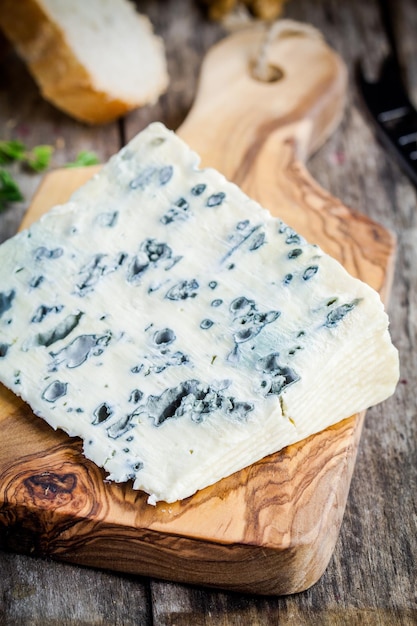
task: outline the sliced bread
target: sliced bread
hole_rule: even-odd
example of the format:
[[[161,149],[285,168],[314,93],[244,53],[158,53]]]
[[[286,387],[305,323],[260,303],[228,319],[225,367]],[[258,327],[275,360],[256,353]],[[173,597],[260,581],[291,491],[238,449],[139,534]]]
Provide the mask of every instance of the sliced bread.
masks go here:
[[[37,82],[45,99],[77,119],[92,124],[106,123],[137,107],[155,102],[167,87],[168,79],[163,43],[154,33],[150,20],[136,11],[134,5],[127,0],[72,0],[0,0],[0,26],[27,64],[30,71]]]

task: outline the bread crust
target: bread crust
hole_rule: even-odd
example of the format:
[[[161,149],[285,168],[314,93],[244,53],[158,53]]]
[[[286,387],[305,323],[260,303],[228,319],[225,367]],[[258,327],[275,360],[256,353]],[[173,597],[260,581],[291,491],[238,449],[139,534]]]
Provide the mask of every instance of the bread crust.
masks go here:
[[[94,79],[77,57],[68,42],[65,33],[44,9],[38,0],[0,0],[0,26],[4,33],[14,46],[27,65],[30,72],[37,83],[44,98],[73,117],[89,124],[102,124],[107,123],[123,115],[134,108],[155,102],[167,87],[168,81],[166,73],[162,73],[159,79],[144,97],[133,100],[128,100],[98,88],[94,83]]]

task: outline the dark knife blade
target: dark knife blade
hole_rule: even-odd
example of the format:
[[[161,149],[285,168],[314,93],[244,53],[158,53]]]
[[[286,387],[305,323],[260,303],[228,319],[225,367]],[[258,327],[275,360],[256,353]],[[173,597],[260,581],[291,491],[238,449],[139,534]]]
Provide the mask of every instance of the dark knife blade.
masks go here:
[[[383,143],[389,147],[405,172],[417,187],[417,112],[410,100],[401,78],[399,67],[394,55],[389,55],[382,63],[378,79],[374,82],[367,81],[359,64],[357,71],[357,81],[360,93],[371,117],[376,126],[377,133]]]

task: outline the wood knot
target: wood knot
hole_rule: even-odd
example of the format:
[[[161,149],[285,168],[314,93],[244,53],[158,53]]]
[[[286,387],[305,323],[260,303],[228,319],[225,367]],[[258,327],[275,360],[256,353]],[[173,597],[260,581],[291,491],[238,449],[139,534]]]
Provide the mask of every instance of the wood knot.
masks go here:
[[[50,448],[41,455],[37,453],[29,455],[17,463],[10,466],[2,478],[0,490],[3,494],[3,501],[7,507],[17,508],[21,506],[34,510],[65,515],[88,517],[97,513],[107,501],[106,497],[98,497],[103,490],[103,476],[98,468],[82,459],[77,441],[68,441],[63,444]]]
[[[35,501],[44,500],[48,502],[54,502],[56,505],[61,506],[70,500],[77,485],[77,476],[73,473],[60,474],[53,472],[46,471],[39,474],[35,474],[25,479],[24,483],[29,493]]]
[[[84,530],[88,534],[89,524],[99,516],[104,516],[108,507],[108,497],[104,488],[102,472],[93,464],[82,458],[80,449],[82,444],[77,440],[67,439],[58,445],[34,453],[18,460],[5,469],[0,479],[0,547],[31,554],[45,556],[65,552],[65,546],[62,539],[63,534],[70,535],[74,532],[80,542]],[[76,527],[76,531],[72,531],[72,527]]]

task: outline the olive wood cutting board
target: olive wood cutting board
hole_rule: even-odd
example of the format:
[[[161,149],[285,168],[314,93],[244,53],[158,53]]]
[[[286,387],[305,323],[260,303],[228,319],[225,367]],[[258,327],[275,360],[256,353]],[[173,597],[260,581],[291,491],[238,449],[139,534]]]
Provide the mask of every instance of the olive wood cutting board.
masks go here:
[[[171,580],[259,594],[287,594],[302,591],[315,583],[324,571],[333,552],[344,511],[364,416],[352,416],[324,431],[268,457],[185,500],[171,504],[147,505],[147,494],[133,490],[130,484],[109,484],[103,471],[83,457],[81,441],[54,430],[33,414],[26,404],[0,385],[0,544],[3,548],[85,565]],[[284,32],[269,43],[266,57],[272,81],[261,81],[251,74],[265,34],[254,27],[227,37],[209,51],[202,68],[200,83],[194,106],[178,133],[201,155],[203,165],[214,166],[272,212],[344,264],[347,269],[379,291],[386,301],[393,273],[394,237],[379,225],[343,205],[313,180],[302,163],[333,131],[342,117],[347,76],[343,63],[319,36],[312,33]],[[47,174],[21,226],[27,226],[53,205],[67,200],[71,192],[96,172],[97,167],[55,171]]]

